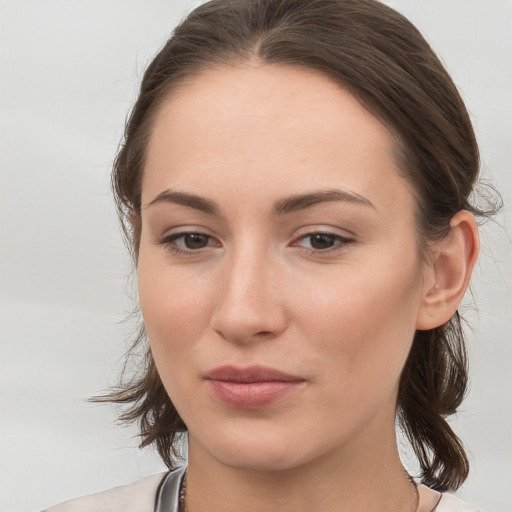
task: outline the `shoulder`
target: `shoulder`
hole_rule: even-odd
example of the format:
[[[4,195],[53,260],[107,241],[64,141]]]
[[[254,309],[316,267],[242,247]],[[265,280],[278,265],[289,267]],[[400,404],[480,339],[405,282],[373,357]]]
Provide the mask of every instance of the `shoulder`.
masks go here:
[[[452,493],[446,493],[442,494],[423,485],[417,481],[418,485],[417,487],[419,497],[418,512],[482,512],[481,510],[466,503]]]
[[[471,505],[463,501],[459,498],[454,495],[449,493],[442,494],[442,495],[438,505],[434,510],[437,512],[482,512],[482,510]]]
[[[54,506],[42,512],[153,512],[156,494],[159,485],[167,473],[160,473],[152,475],[130,484],[116,487],[109,490],[73,499]]]

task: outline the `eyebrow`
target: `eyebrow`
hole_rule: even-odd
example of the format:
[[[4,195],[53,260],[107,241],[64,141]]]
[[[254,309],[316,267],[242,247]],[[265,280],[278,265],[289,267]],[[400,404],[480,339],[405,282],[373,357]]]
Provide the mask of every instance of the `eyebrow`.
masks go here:
[[[326,190],[296,195],[282,199],[275,203],[273,208],[275,215],[282,215],[306,209],[323,203],[332,202],[346,202],[358,204],[376,209],[374,205],[365,197],[353,192],[347,190],[333,189]],[[217,204],[213,201],[194,194],[170,190],[166,190],[159,194],[147,205],[148,207],[161,202],[181,205],[196,209],[210,215],[220,215],[220,210]]]
[[[181,205],[196,209],[211,215],[219,215],[220,211],[216,203],[210,200],[194,194],[187,193],[169,190],[165,190],[157,196],[147,205],[148,207],[161,202]]]
[[[277,202],[274,206],[274,212],[279,215],[293,212],[309,208],[322,203],[342,201],[367,206],[376,210],[375,206],[365,197],[353,192],[347,190],[333,189],[302,194],[283,199]]]

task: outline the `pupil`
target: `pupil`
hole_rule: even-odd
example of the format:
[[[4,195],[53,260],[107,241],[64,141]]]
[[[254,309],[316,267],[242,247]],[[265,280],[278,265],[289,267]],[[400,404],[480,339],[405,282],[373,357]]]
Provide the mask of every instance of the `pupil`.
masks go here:
[[[208,236],[201,234],[194,233],[196,234],[190,234],[186,235],[185,240],[184,239],[185,244],[188,249],[198,249],[203,248],[207,245],[208,241]]]
[[[311,237],[311,246],[315,249],[326,249],[332,247],[334,243],[334,238],[332,235],[324,234],[316,234]]]

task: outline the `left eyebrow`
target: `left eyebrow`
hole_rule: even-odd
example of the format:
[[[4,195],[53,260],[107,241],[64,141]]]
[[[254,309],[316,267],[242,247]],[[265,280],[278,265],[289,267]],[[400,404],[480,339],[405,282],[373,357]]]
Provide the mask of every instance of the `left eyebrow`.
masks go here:
[[[306,209],[322,203],[342,201],[366,206],[376,210],[375,206],[365,197],[353,192],[347,190],[333,189],[297,195],[286,198],[279,201],[274,205],[274,214],[280,215]]]

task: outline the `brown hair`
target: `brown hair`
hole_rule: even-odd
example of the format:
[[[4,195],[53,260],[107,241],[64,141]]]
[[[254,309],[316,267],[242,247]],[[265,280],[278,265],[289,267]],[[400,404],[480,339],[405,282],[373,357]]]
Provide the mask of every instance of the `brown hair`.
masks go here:
[[[403,173],[413,186],[416,195],[419,238],[423,242],[443,237],[449,230],[450,218],[463,208],[475,214],[487,214],[468,203],[479,169],[478,148],[468,114],[456,88],[440,61],[417,29],[399,13],[375,0],[212,0],[194,10],[175,30],[172,36],[150,64],[143,77],[139,96],[127,123],[124,140],[114,165],[112,183],[122,225],[136,262],[140,233],[141,181],[147,145],[156,111],[169,93],[207,67],[253,59],[268,63],[303,66],[320,71],[350,90],[368,110],[384,122],[397,138],[397,152]],[[447,324],[428,331],[417,331],[401,378],[397,407],[398,418],[414,449],[421,467],[421,478],[428,485],[441,491],[458,488],[467,477],[469,465],[463,446],[444,418],[456,411],[463,399],[467,388],[467,361],[460,318],[457,312]],[[166,464],[172,468],[177,433],[186,431],[186,427],[176,411],[159,378],[150,350],[146,348],[145,358],[139,374],[124,382],[104,400],[130,405],[120,417],[124,421],[139,420],[143,446],[154,443]],[[143,326],[133,346],[146,343]]]

